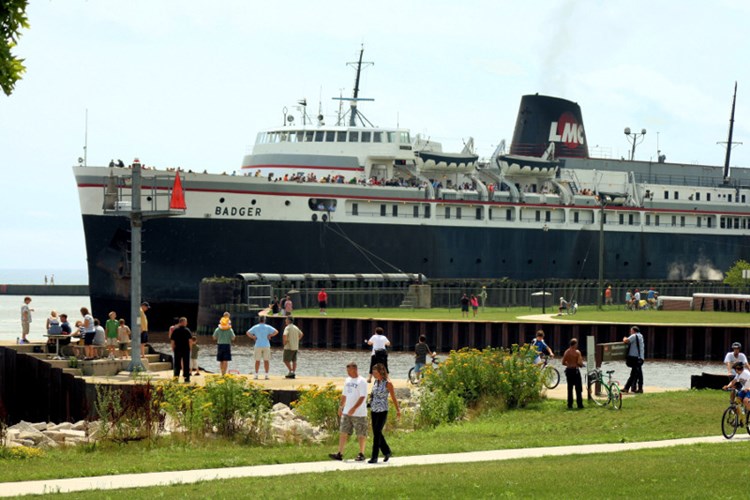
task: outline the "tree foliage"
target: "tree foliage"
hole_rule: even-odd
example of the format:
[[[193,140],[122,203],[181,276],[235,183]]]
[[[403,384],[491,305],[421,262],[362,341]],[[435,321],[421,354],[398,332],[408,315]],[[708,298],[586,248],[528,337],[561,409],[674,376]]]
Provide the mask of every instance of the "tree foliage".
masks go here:
[[[24,60],[16,57],[12,54],[12,50],[17,44],[21,29],[29,27],[26,11],[28,0],[0,0],[0,87],[5,94],[10,96],[14,89],[16,83],[25,71]]]
[[[727,271],[724,283],[736,289],[743,290],[747,289],[750,284],[750,279],[744,279],[742,275],[742,270],[750,270],[750,263],[742,259],[739,260]]]

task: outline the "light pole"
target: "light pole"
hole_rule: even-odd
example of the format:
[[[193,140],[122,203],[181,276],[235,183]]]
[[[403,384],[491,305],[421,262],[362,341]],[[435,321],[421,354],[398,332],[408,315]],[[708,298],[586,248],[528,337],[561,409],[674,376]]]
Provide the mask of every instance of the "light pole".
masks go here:
[[[602,310],[602,295],[603,285],[604,263],[604,209],[606,202],[604,195],[599,192],[600,212],[599,241],[598,275],[597,306],[597,310]]]
[[[546,314],[546,277],[548,268],[547,261],[547,233],[549,229],[548,225],[546,223],[543,227],[544,236],[543,240],[544,246],[543,250],[544,260],[544,264],[542,286],[542,298],[543,314]]]
[[[628,140],[632,145],[630,160],[633,162],[636,145],[642,143],[644,139],[645,134],[647,133],[646,128],[642,129],[640,133],[631,130],[629,126],[624,129],[624,133]]]

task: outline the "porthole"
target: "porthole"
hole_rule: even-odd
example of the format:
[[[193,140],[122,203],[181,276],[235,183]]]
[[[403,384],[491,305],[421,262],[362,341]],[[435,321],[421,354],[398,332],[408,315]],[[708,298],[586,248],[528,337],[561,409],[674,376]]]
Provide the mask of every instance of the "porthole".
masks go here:
[[[322,220],[323,222],[327,222],[328,220],[328,216],[327,214],[323,214],[322,216]]]
[[[318,214],[312,214],[312,217],[311,218],[313,222],[316,222],[318,218],[317,215]]]
[[[150,202],[154,199],[150,196],[149,196],[146,198],[148,202]]]
[[[289,206],[290,205],[290,201],[288,200],[285,201],[285,206]]]
[[[220,204],[221,203],[224,203],[225,201],[225,197],[224,199],[223,197],[219,199]]]
[[[256,204],[256,200],[254,199],[252,200],[251,201],[251,205],[255,205]]]

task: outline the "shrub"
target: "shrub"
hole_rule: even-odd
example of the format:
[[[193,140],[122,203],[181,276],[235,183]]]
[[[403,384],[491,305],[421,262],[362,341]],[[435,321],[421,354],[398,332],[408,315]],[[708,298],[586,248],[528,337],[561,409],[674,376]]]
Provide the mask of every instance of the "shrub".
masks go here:
[[[232,436],[240,432],[252,440],[261,440],[266,436],[271,403],[270,394],[243,377],[228,375],[209,377],[205,386],[205,399],[201,406],[209,425],[217,430],[219,434],[226,436]]]
[[[510,349],[488,348],[481,350],[466,348],[451,352],[447,359],[435,369],[428,367],[424,379],[424,388],[429,391],[437,391],[447,394],[454,392],[463,399],[467,405],[472,405],[481,399],[490,398],[501,398],[509,408],[522,407],[535,400],[539,399],[542,386],[540,372],[533,363],[536,353],[532,346],[514,346]]]
[[[325,429],[330,430],[336,430],[338,427],[338,409],[341,396],[341,391],[337,389],[333,383],[329,383],[322,387],[315,385],[306,390],[300,391],[298,400],[292,403],[292,406],[299,416],[304,418],[313,425],[319,425]]]
[[[466,411],[466,405],[463,398],[454,391],[447,393],[440,391],[433,391],[425,390],[421,392],[420,401],[420,409],[416,418],[418,426],[434,427],[442,423],[452,423],[462,418]]]
[[[183,384],[173,381],[166,381],[158,386],[160,410],[166,415],[172,418],[179,429],[189,435],[202,436],[207,429],[207,421],[202,410],[202,404],[205,400],[205,391],[203,387],[187,384]]]
[[[45,452],[41,449],[23,446],[11,448],[8,448],[4,446],[0,446],[0,458],[5,459],[24,459],[41,458],[45,456]]]
[[[100,420],[100,438],[104,440],[119,441],[128,441],[151,438],[157,435],[159,429],[163,423],[163,416],[159,409],[159,400],[157,392],[149,379],[143,383],[117,388],[100,384],[96,386],[97,396],[95,408]]]

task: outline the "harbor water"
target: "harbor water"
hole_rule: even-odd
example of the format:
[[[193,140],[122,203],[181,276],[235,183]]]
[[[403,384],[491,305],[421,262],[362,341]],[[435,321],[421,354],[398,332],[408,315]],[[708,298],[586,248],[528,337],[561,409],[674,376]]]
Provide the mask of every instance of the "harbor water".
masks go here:
[[[371,351],[364,345],[359,349],[300,349],[297,372],[300,376],[345,377],[345,364],[354,359],[359,365],[361,374],[368,371]],[[657,360],[647,359],[644,369],[645,385],[672,388],[690,388],[690,375],[698,375],[703,372],[723,373],[727,370],[720,362]],[[33,297],[30,306],[35,309],[29,339],[38,342],[45,340],[44,333],[45,322],[52,308],[59,313],[68,313],[71,323],[80,318],[80,307],[90,307],[89,297],[77,296],[40,296]],[[0,341],[15,341],[20,335],[20,312],[24,297],[16,296],[0,296]],[[245,374],[254,372],[253,347],[242,331],[232,349],[233,359],[228,368]],[[405,378],[414,362],[414,357],[412,352],[391,351],[389,355],[389,367],[393,378]],[[199,364],[203,369],[218,373],[218,363],[216,359],[216,346],[210,337],[200,337],[199,342],[200,347]],[[272,357],[270,365],[270,376],[275,377],[286,375],[286,369],[282,361],[281,339],[277,337],[272,340]],[[608,362],[603,365],[604,370],[615,370],[614,378],[623,383],[631,370],[623,362]],[[154,334],[151,343],[160,352],[171,352],[165,334]],[[95,317],[104,318],[107,312],[95,311]],[[563,346],[554,346],[556,352],[562,354]],[[445,358],[444,353],[438,358]]]

